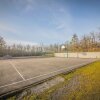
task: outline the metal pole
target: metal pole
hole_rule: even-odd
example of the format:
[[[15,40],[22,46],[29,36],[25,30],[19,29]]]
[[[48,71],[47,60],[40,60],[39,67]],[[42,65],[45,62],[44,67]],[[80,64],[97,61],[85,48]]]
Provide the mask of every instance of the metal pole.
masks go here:
[[[67,59],[68,57],[68,40],[67,42]]]
[[[67,59],[68,57],[68,41],[66,41],[67,47],[66,51],[67,55]]]

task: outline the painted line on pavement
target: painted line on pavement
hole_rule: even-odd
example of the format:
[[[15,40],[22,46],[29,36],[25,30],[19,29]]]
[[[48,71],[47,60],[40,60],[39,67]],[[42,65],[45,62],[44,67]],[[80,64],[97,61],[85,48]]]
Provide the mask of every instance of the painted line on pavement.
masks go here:
[[[2,88],[13,85],[27,81],[38,78],[44,76],[52,74],[57,72],[62,71],[64,70],[65,72],[65,70],[68,71],[75,67],[76,69],[77,65],[79,67],[80,65],[80,67],[87,64],[94,62],[92,61],[84,63],[83,63],[72,66],[67,67],[62,69],[57,70],[46,74],[44,74],[34,77],[26,79],[21,80],[23,81],[13,82],[13,83],[1,86],[0,87],[1,88]],[[67,70],[66,69],[70,68],[71,69]]]
[[[24,82],[25,80],[25,78],[23,76],[18,70],[14,64],[10,61],[9,62],[16,71],[20,76],[23,80]]]

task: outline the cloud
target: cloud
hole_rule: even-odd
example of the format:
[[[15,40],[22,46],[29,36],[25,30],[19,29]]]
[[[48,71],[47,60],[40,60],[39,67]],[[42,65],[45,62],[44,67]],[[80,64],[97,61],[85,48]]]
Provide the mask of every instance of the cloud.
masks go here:
[[[6,24],[6,23],[2,25],[1,23],[0,26],[0,30],[7,33],[9,36],[7,36],[12,38],[11,40],[15,38],[16,40],[18,37],[18,40],[29,41],[35,40],[37,42],[43,41],[44,42],[52,41],[54,42],[62,40],[64,41],[68,35],[71,31],[72,18],[68,8],[63,5],[64,4],[59,3],[59,0],[58,1],[56,0],[14,0],[13,2],[16,8],[17,6],[18,10],[18,20],[20,20],[20,23],[15,23],[16,28],[12,25]],[[24,22],[21,20],[20,19],[22,16],[22,19],[25,15]],[[28,12],[32,12],[31,15],[27,13]],[[26,14],[23,14],[22,12],[26,13]],[[11,32],[11,33],[8,33],[6,32]],[[32,20],[33,22],[33,23],[31,22]],[[10,34],[12,33],[13,33],[14,34]],[[34,13],[34,17],[33,15]],[[21,13],[21,16],[20,15]],[[26,19],[27,18],[29,19]],[[27,38],[28,37],[30,38]]]
[[[71,26],[72,28],[72,17],[70,13],[68,8],[65,8],[60,5],[61,6],[57,6],[59,7],[55,9],[56,8],[53,8],[51,9],[53,18],[52,19],[53,24],[54,24],[56,29],[64,32],[64,33],[71,32],[72,31]],[[53,9],[54,9],[54,10],[53,11]]]
[[[34,1],[36,0],[27,0],[23,2],[26,2],[24,11],[26,12],[31,11],[34,9],[34,6],[36,2]]]
[[[36,3],[36,0],[14,0],[13,2],[16,7],[17,10],[24,12],[32,11],[35,7]]]
[[[20,40],[20,38],[22,34],[22,33],[19,29],[18,31],[18,27],[17,29],[13,24],[13,26],[9,23],[10,24],[2,22],[0,24],[0,36],[2,36],[6,39],[12,39],[10,40],[15,39],[16,39]]]
[[[12,27],[9,25],[2,23],[0,23],[0,31],[5,32],[7,32],[18,33],[16,29],[13,28],[15,27]]]
[[[34,8],[30,5],[27,5],[25,9],[25,12],[32,11],[33,9]]]
[[[27,45],[27,44],[34,45],[38,45],[38,43],[27,41],[21,40],[17,38],[16,39],[16,34],[19,38],[21,36],[22,32],[21,31],[19,32],[13,27],[9,25],[6,23],[0,23],[0,35],[3,36],[8,45],[18,44]],[[12,37],[12,35],[13,35],[13,36]]]
[[[33,46],[34,45],[35,46],[40,45],[38,43],[25,41],[21,41],[10,39],[11,40],[7,39],[6,40],[6,41],[8,45],[19,44],[25,45],[29,45]]]
[[[65,28],[65,25],[63,23],[58,25],[57,24],[56,29],[61,29]]]

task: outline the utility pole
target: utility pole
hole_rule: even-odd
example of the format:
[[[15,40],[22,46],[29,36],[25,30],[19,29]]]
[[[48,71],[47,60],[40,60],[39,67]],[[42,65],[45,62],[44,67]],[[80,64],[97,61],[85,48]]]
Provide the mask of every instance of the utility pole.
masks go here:
[[[66,47],[67,59],[68,57],[68,41],[65,42],[65,43],[67,47]]]
[[[67,42],[67,59],[68,57],[68,40]]]

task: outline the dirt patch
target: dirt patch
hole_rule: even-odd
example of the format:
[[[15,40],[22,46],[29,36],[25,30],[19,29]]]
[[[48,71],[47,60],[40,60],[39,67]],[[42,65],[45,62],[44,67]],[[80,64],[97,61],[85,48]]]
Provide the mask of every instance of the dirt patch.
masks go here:
[[[22,100],[25,96],[33,94],[41,94],[39,93],[43,92],[48,89],[55,85],[60,84],[58,83],[64,82],[64,78],[60,76],[56,77],[53,79],[47,81],[36,86],[29,89],[25,91],[24,91],[16,96],[16,99],[18,100]]]
[[[48,89],[53,86],[60,83],[60,82],[64,82],[64,77],[63,79],[60,75],[59,77],[57,77],[53,79],[48,81],[36,86],[36,87],[31,88],[31,91],[34,93],[40,93],[47,89]]]
[[[55,91],[51,96],[52,100],[62,100],[63,97],[67,99],[68,95],[73,91],[77,89],[78,89],[78,88],[80,84],[79,79],[81,77],[77,76],[75,76],[70,80],[69,80],[68,84],[66,84],[62,87]]]

